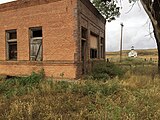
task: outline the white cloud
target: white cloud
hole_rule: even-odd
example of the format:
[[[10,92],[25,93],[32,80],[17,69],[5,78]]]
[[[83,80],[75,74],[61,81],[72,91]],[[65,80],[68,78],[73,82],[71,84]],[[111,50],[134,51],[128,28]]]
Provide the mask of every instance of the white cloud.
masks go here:
[[[139,2],[140,7],[139,8],[138,4],[135,4],[131,11],[129,11],[131,6],[132,5],[128,3],[128,0],[124,0],[122,4],[123,8],[121,11],[121,16],[115,21],[110,22],[112,23],[108,23],[106,27],[107,31],[106,33],[107,39],[106,41],[107,51],[118,51],[119,49],[121,27],[120,24],[122,22],[124,23],[123,42],[123,49],[129,49],[132,47],[130,46],[135,46],[135,49],[141,49],[156,48],[156,44],[155,40],[151,39],[151,37],[145,35],[147,35],[153,30],[149,30],[149,21],[148,23],[146,22],[150,20],[149,19],[147,15],[143,9],[140,3]]]

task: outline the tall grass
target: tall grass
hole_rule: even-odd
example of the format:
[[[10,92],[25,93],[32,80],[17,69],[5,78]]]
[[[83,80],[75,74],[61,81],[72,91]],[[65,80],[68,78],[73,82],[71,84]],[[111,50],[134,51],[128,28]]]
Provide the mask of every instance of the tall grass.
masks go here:
[[[1,82],[0,87],[0,94],[3,94],[6,98],[7,96],[7,98],[12,96],[15,95],[20,95],[27,94],[27,93],[32,91],[32,89],[33,89],[41,83],[44,78],[44,72],[43,70],[38,73],[34,73],[34,71],[30,76],[26,77],[15,77],[8,79],[5,80]]]
[[[0,120],[64,120],[114,120],[158,120],[160,117],[160,79],[156,74],[154,78],[147,74],[140,75],[136,74],[129,70],[124,77],[120,79],[117,77],[106,81],[102,81],[84,80],[74,82],[60,81],[55,81],[50,78],[45,80],[42,74],[33,73],[31,76],[23,78],[16,78],[1,82],[3,83],[0,86],[1,90],[0,95]],[[143,69],[146,71],[149,69]],[[11,92],[13,94],[8,94]]]

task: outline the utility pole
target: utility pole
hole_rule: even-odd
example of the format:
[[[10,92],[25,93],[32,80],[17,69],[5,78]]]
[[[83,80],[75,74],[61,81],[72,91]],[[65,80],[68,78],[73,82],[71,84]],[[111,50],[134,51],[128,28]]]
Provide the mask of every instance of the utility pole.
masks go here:
[[[121,33],[120,46],[120,62],[122,62],[122,46],[123,34],[123,27],[124,27],[123,23],[119,24],[121,25]]]

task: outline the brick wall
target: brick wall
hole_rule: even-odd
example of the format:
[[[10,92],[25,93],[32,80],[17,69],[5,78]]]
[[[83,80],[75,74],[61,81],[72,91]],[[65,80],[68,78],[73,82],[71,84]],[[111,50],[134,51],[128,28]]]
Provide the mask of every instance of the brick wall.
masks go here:
[[[78,21],[79,25],[78,23],[79,38],[81,38],[81,31],[82,27],[86,29],[87,29],[87,42],[86,40],[87,45],[86,52],[87,52],[86,61],[87,70],[89,73],[90,69],[91,71],[92,61],[96,61],[91,59],[90,58],[90,36],[91,32],[98,36],[99,37],[99,41],[100,43],[100,39],[103,38],[105,39],[105,25],[106,21],[90,2],[87,0],[79,0],[78,3]],[[82,68],[81,63],[82,65],[81,56],[81,47],[80,47],[82,43],[81,44],[81,40],[77,43],[79,47],[78,49],[80,64],[79,63],[78,73],[82,73]],[[105,40],[103,44],[104,50],[103,50],[105,53]],[[102,59],[101,57],[101,60],[104,60],[105,58],[105,54]],[[100,58],[99,58],[95,60],[100,60]]]
[[[0,5],[0,15],[1,13],[0,22],[0,45],[1,43],[0,52],[0,74],[15,75],[24,75],[29,74],[33,71],[36,71],[42,68],[44,68],[47,76],[59,77],[60,73],[64,72],[64,77],[69,78],[76,78],[75,71],[76,71],[75,58],[76,48],[74,36],[75,26],[74,9],[76,5],[76,1],[68,0],[29,0],[31,1],[25,0],[20,0],[18,1]],[[37,27],[42,25],[43,37],[43,62],[29,62],[29,27]],[[6,61],[6,49],[5,34],[5,30],[10,30],[12,29],[17,29],[17,47],[18,56],[17,61]]]
[[[0,5],[0,46],[1,44],[0,51],[0,74],[11,75],[29,75],[33,71],[37,71],[43,68],[47,76],[52,76],[57,78],[60,77],[60,74],[63,73],[65,78],[76,78],[80,77],[82,73],[81,54],[81,26],[85,27],[89,30],[88,35],[90,31],[94,32],[101,37],[104,37],[105,21],[104,19],[92,5],[88,0],[19,0],[17,1],[8,3]],[[38,27],[40,26],[42,27],[43,37],[42,43],[43,55],[43,61],[37,62],[30,61],[30,46],[29,42],[30,42],[29,28],[34,27]],[[6,42],[6,38],[5,40],[6,35],[5,30],[17,29],[17,50],[18,54],[17,61],[7,61]],[[88,49],[87,59],[89,62],[89,51]],[[88,68],[89,65],[86,64]]]

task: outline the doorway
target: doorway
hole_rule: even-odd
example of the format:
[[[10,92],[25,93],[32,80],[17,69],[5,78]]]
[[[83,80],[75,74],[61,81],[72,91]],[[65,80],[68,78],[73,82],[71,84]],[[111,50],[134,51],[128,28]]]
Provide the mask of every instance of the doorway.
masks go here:
[[[82,74],[86,74],[86,41],[85,40],[81,40],[81,53],[82,67]]]
[[[82,27],[81,30],[81,54],[82,68],[82,75],[87,73],[87,29],[86,29]]]

